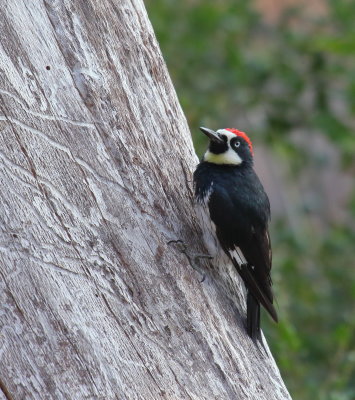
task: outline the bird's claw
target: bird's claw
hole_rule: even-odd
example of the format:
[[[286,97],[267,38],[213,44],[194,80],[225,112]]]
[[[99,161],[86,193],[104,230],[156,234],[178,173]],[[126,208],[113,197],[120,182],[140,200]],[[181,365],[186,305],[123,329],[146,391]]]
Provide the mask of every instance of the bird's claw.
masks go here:
[[[201,267],[198,264],[199,259],[208,259],[210,260],[214,258],[210,255],[206,254],[192,254],[188,252],[188,249],[186,245],[183,240],[179,239],[177,240],[171,240],[167,243],[168,245],[173,244],[177,244],[180,248],[180,252],[184,254],[188,260],[189,263],[191,267],[195,270],[201,275],[202,275],[202,280],[201,278],[200,283],[204,282],[206,275],[205,271],[202,271]]]

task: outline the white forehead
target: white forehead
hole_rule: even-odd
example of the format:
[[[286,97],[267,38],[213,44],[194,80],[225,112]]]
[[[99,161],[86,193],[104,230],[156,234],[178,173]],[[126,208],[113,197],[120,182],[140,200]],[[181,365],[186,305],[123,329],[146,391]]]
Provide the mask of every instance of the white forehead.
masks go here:
[[[225,135],[227,138],[227,139],[229,143],[231,139],[236,137],[237,136],[233,133],[225,129],[221,129],[217,130],[217,133]]]

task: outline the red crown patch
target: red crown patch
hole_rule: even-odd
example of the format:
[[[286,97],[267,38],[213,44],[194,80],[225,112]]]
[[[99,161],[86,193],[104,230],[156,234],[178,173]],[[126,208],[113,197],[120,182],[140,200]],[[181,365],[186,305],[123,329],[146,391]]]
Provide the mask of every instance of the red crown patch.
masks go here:
[[[226,128],[226,130],[233,133],[238,136],[242,138],[247,142],[250,149],[252,156],[253,154],[253,148],[252,143],[250,139],[245,132],[243,132],[233,128]]]

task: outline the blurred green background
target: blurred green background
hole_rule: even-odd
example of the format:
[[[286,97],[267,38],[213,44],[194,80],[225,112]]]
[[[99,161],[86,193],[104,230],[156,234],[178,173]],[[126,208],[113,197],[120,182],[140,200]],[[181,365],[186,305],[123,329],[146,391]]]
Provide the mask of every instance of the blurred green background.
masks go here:
[[[264,331],[287,386],[294,399],[355,400],[355,241],[355,192],[354,187],[355,155],[355,2],[343,0],[319,0],[311,2],[271,0],[246,1],[238,0],[145,0],[146,5],[181,103],[189,123],[198,155],[202,155],[206,144],[197,127],[202,125],[212,128],[236,127],[247,132],[254,142],[257,171],[267,189],[272,205],[273,277],[280,323],[276,326],[266,317],[263,322]]]

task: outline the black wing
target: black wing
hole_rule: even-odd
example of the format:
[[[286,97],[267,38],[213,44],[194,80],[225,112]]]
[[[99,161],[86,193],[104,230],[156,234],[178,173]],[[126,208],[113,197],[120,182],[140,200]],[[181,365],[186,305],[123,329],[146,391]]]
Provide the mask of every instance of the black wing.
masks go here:
[[[253,182],[252,187],[243,187],[243,191],[238,190],[237,186],[234,191],[222,185],[215,186],[209,200],[209,209],[211,218],[216,226],[216,233],[223,249],[231,259],[242,278],[248,290],[258,302],[262,304],[276,322],[277,314],[273,304],[272,283],[270,273],[272,256],[267,224],[270,212],[268,199],[256,175],[257,183]]]

